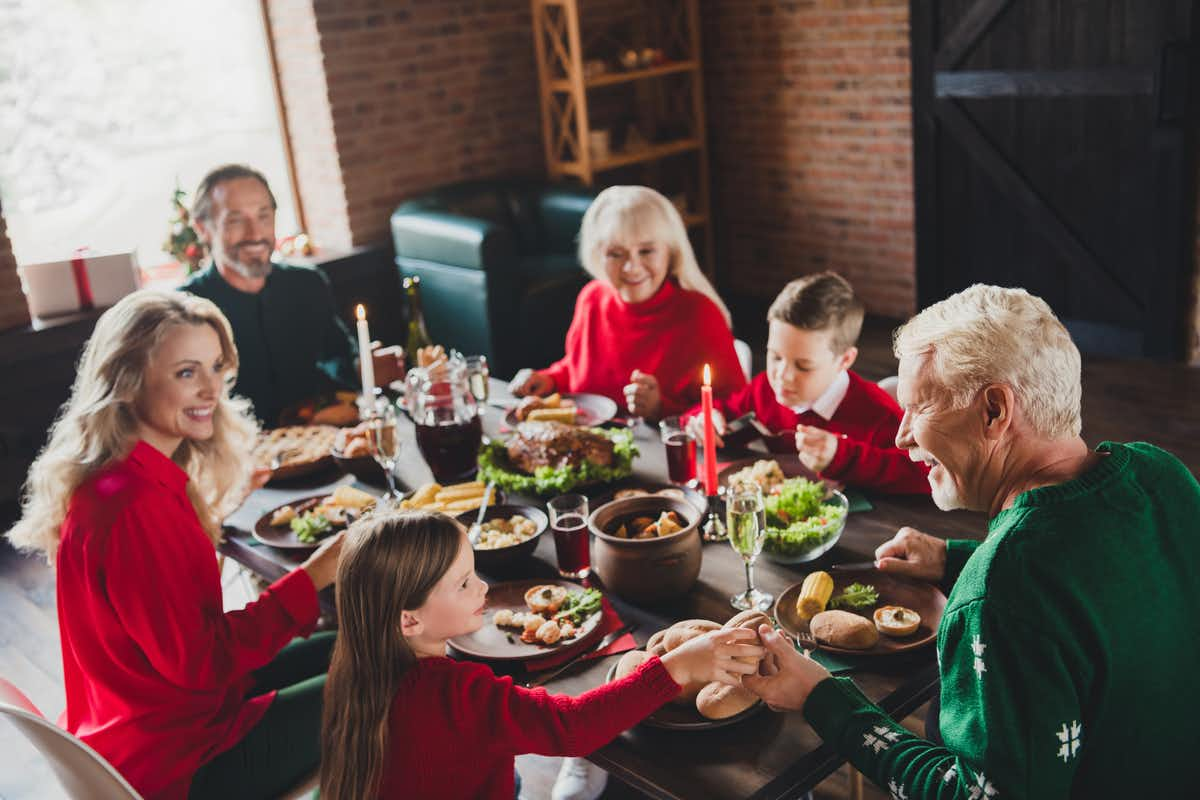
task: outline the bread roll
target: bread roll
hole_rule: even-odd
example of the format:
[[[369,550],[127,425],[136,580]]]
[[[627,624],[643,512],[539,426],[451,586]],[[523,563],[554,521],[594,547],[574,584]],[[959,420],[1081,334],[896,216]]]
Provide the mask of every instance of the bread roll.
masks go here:
[[[689,683],[683,686],[679,695],[671,701],[674,703],[683,706],[690,707],[694,705],[698,696],[707,684],[702,681]]]
[[[765,613],[756,609],[750,609],[741,612],[726,622],[723,627],[728,628],[735,628],[742,627],[756,630],[760,624],[764,624],[771,625],[771,618]]]
[[[668,630],[662,641],[663,646],[667,652],[670,652],[684,643],[707,632],[694,628],[686,627],[684,628],[673,628]]]
[[[810,622],[810,631],[817,640],[843,649],[864,650],[870,648],[878,642],[879,634],[873,623],[865,618],[852,613],[840,610],[830,610],[816,614]]]
[[[677,622],[670,626],[670,629],[685,628],[691,628],[703,631],[707,631],[716,630],[722,627],[719,623],[704,619],[690,619]]]
[[[632,650],[622,655],[617,665],[613,679],[616,680],[623,678],[631,674],[643,663],[650,657],[650,654],[641,650]]]
[[[706,685],[699,693],[696,698],[696,706],[701,715],[708,719],[716,720],[725,719],[736,715],[753,706],[757,700],[756,696],[744,688],[731,686],[717,682],[713,682]]]
[[[665,629],[657,632],[650,637],[645,648],[647,652],[654,655],[661,656],[667,652],[665,646],[663,646],[662,641],[669,629]]]

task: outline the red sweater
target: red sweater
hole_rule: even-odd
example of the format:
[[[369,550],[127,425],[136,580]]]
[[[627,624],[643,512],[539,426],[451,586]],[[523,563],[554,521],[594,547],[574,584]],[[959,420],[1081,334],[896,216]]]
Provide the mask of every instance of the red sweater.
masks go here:
[[[442,658],[422,658],[403,679],[390,713],[389,750],[380,798],[452,800],[456,798],[492,798],[510,800],[514,795],[514,757],[519,754],[583,756],[593,752],[679,694],[680,688],[656,656],[628,676],[575,697],[548,694],[544,687],[530,690],[514,685],[510,677],[498,677],[485,665]]]
[[[140,441],[126,458],[107,467],[78,487],[71,499],[57,555],[57,595],[67,706],[60,724],[103,755],[145,798],[186,798],[194,770],[240,740],[258,721],[274,698],[274,692],[247,698],[253,680],[250,672],[268,663],[294,636],[310,633],[318,617],[318,597],[309,577],[300,569],[280,579],[244,610],[225,614],[215,552],[186,494],[187,473],[152,446]]]
[[[779,403],[765,373],[758,374],[744,389],[714,401],[714,408],[720,411],[728,422],[753,410],[757,419],[777,435],[765,439],[772,452],[795,452],[795,427],[800,424],[821,428],[840,435],[836,455],[822,475],[845,484],[895,494],[930,494],[927,465],[910,460],[907,452],[895,446],[895,439],[903,414],[895,400],[875,383],[865,380],[850,370],[848,392],[829,421],[810,409],[800,415]],[[689,417],[699,413],[697,406],[688,412]]]
[[[702,293],[681,289],[673,279],[667,279],[653,298],[637,304],[625,303],[610,284],[593,280],[581,290],[567,336],[565,357],[541,372],[554,380],[558,391],[595,393],[611,397],[623,410],[626,406],[623,390],[635,368],[656,377],[661,388],[663,415],[677,414],[699,401],[702,365],[711,364],[716,394],[730,393],[746,386],[729,327],[717,306]]]

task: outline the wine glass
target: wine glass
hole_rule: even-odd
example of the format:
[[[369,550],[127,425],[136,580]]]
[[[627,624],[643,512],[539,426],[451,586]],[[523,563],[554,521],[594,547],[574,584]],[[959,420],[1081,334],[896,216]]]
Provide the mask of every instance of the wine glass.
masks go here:
[[[734,482],[729,486],[726,496],[727,520],[727,535],[732,548],[741,555],[745,564],[747,583],[747,589],[744,593],[732,596],[730,602],[733,607],[740,610],[757,609],[767,611],[771,606],[775,597],[755,588],[753,578],[753,565],[763,548],[765,536],[765,511],[761,488],[756,481],[747,480]]]
[[[396,407],[390,402],[385,401],[376,405],[374,412],[368,419],[368,443],[371,454],[384,472],[389,488],[389,498],[399,497],[396,487],[394,471],[398,463],[401,444],[397,423]]]
[[[481,411],[489,396],[489,369],[487,357],[483,355],[473,355],[464,358],[470,391],[480,405]]]

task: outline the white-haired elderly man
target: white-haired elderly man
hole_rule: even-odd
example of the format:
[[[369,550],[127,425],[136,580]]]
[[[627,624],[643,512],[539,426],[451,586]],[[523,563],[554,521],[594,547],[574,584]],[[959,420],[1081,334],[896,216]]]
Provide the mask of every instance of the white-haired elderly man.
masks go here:
[[[941,676],[940,745],[911,735],[865,698],[847,678],[834,678],[765,628],[761,631],[775,662],[768,675],[745,678],[745,684],[776,708],[801,710],[818,734],[895,798],[1021,798],[1200,797],[1193,761],[1200,753],[1200,681],[1196,676],[1200,655],[1200,484],[1175,457],[1147,443],[1102,443],[1092,451],[1081,438],[1079,352],[1045,302],[1022,290],[976,285],[928,308],[896,332],[900,401],[905,413],[896,443],[933,467],[928,477],[939,508],[983,510],[990,517],[985,541],[945,541],[906,528],[875,552],[880,570],[953,585],[936,640]]]

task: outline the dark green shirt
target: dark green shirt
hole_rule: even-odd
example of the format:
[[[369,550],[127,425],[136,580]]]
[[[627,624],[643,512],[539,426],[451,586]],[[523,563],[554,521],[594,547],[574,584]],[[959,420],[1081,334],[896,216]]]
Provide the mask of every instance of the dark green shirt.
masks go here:
[[[334,388],[355,388],[357,380],[355,362],[357,349],[344,322],[337,315],[327,278],[315,268],[275,264],[260,292],[252,294],[233,288],[211,264],[190,277],[180,288],[214,302],[231,322],[240,363],[234,392],[250,399],[259,418],[266,424],[276,424],[281,409]]]
[[[941,679],[940,747],[911,735],[865,698],[847,678],[830,678],[817,685],[805,705],[805,716],[822,737],[893,796],[908,799],[1016,800],[1026,798],[1196,798],[1198,791],[1191,761],[1200,749],[1200,729],[1193,717],[1200,705],[1200,635],[1200,486],[1179,459],[1147,443],[1103,443],[1096,449],[1107,457],[1078,479],[1025,492],[991,520],[984,542],[949,541],[947,574],[958,574],[940,625],[937,642]]]

